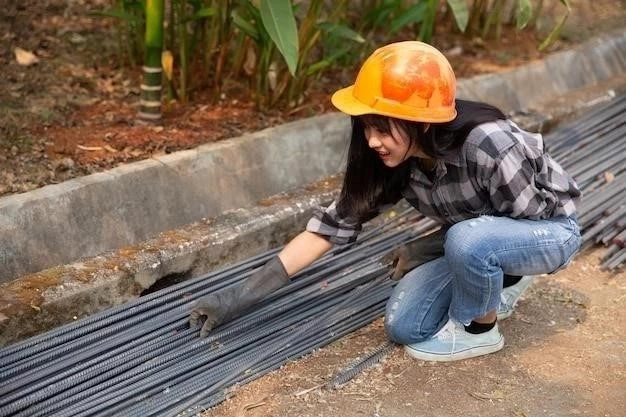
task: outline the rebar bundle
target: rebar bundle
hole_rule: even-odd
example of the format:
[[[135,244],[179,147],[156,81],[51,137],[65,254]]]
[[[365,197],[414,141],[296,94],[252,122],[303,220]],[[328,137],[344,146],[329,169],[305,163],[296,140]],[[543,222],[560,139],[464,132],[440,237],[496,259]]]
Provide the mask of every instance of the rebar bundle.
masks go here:
[[[583,245],[587,247],[593,244],[601,244],[609,246],[604,256],[603,266],[608,269],[613,269],[622,265],[626,260],[626,250],[623,245],[626,234],[626,119],[626,95],[621,95],[608,103],[595,108],[576,122],[560,128],[545,137],[545,142],[550,153],[577,182],[583,192],[583,198],[577,209],[579,223],[583,232]]]
[[[245,383],[365,325],[382,315],[394,283],[386,278],[388,272],[378,259],[394,246],[435,230],[439,226],[409,210],[363,233],[355,245],[336,249],[294,277],[291,284],[281,289],[240,317],[214,330],[207,339],[198,339],[198,329],[190,329],[187,320],[192,305],[197,298],[240,282],[277,253],[275,249],[219,271],[181,283],[23,341],[0,350],[0,416],[161,416],[194,415],[222,401],[232,385]],[[590,112],[586,117],[547,136],[546,143],[552,155],[575,177],[585,196],[578,213],[585,244],[602,243],[609,246],[605,266],[612,268],[624,263],[625,211],[625,133],[626,96]],[[388,343],[360,362],[354,364],[331,385],[340,385],[393,349]]]
[[[152,416],[176,415],[186,410],[192,414],[222,400],[227,387],[251,380],[365,325],[381,315],[393,284],[386,276],[388,271],[376,260],[392,247],[421,233],[438,228],[435,222],[419,217],[412,209],[364,233],[358,244],[351,248],[338,248],[295,277],[290,285],[276,292],[252,311],[217,329],[206,339],[198,339],[198,329],[189,329],[187,320],[191,306],[198,297],[237,283],[248,276],[278,251],[273,250],[223,270],[179,284],[10,346],[0,351],[0,416]]]

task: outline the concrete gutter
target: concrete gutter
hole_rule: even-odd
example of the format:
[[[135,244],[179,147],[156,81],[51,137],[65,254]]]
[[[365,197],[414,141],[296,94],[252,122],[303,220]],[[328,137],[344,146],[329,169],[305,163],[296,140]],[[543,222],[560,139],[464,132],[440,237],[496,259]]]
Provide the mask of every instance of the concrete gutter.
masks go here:
[[[181,280],[202,275],[207,272],[282,245],[304,226],[314,209],[331,201],[340,183],[337,179],[330,178],[290,194],[279,194],[250,209],[235,209],[213,219],[203,219],[185,227],[165,232],[150,240],[67,265],[54,267],[0,285],[0,347],[124,302],[141,294]]]
[[[348,122],[344,115],[331,114],[270,129],[250,135],[134,164],[23,194],[0,199],[0,267],[5,283],[0,284],[0,345],[8,344],[136,297],[155,284],[197,276],[220,266],[282,244],[303,228],[314,207],[332,200],[340,183],[332,179],[307,188],[303,185],[339,173],[345,153]],[[481,76],[460,81],[460,97],[489,101],[516,115],[518,122],[527,129],[541,131],[586,109],[589,104],[610,98],[614,91],[626,87],[626,30],[612,36],[596,39],[573,51],[567,51],[510,72]],[[253,206],[262,198],[283,191],[292,191],[259,206]],[[84,259],[73,264],[44,269],[52,265],[68,263],[79,258]],[[41,271],[10,281],[26,271]],[[240,207],[221,215],[224,210]]]

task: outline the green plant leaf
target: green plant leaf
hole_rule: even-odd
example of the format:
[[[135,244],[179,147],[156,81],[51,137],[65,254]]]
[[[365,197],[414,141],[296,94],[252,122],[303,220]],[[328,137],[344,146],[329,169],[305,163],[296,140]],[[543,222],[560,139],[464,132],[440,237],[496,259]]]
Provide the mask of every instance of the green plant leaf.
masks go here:
[[[129,22],[140,22],[142,19],[137,15],[129,13],[124,10],[120,9],[109,9],[105,10],[99,10],[90,12],[89,15],[95,16],[116,18],[122,20]]]
[[[329,60],[325,59],[325,60],[320,61],[313,64],[309,65],[305,72],[307,77],[309,77],[331,66],[332,62]]]
[[[560,0],[565,5],[567,9],[565,13],[561,18],[559,22],[546,38],[542,42],[538,48],[539,51],[542,51],[549,46],[559,37],[562,30],[568,18],[569,14],[571,10],[568,0]]]
[[[260,5],[260,10],[262,22],[270,37],[277,47],[285,61],[291,74],[295,75],[298,62],[298,34],[294,15],[290,0],[261,0]]]
[[[216,8],[212,7],[206,7],[198,10],[192,15],[191,20],[197,20],[208,17],[214,16],[217,12]]]
[[[455,19],[458,28],[464,33],[467,27],[469,19],[469,12],[466,0],[447,0],[447,3],[451,9]]]
[[[133,10],[137,12],[142,13],[145,11],[146,5],[146,0],[137,1],[135,0],[131,0],[129,1],[123,1],[123,6],[120,8],[127,11]]]
[[[260,42],[259,34],[256,28],[241,16],[236,10],[231,13],[231,17],[235,26],[251,38],[256,42]]]
[[[312,64],[305,70],[306,76],[311,76],[326,69],[326,68],[330,67],[338,61],[338,59],[344,56],[349,53],[352,48],[348,46],[340,49],[331,55],[326,57],[322,60]]]
[[[530,0],[518,0],[518,6],[516,14],[516,23],[517,29],[521,30],[527,25],[530,20],[532,16],[532,5]]]
[[[328,22],[322,22],[317,24],[321,30],[330,35],[335,36],[339,38],[351,40],[358,43],[364,43],[365,39],[358,33],[348,27],[344,25]]]
[[[200,0],[186,0],[188,1],[186,2],[192,6],[194,10],[199,10],[202,6],[202,1]]]
[[[382,2],[379,6],[375,7],[365,14],[364,21],[368,23],[372,27],[377,27],[387,20],[395,12],[400,10],[402,5],[400,0],[387,0]]]
[[[425,15],[428,11],[428,6],[425,1],[421,1],[415,5],[409,8],[402,13],[391,21],[389,28],[389,32],[393,34],[397,32],[404,27],[410,24],[422,22],[424,19]]]

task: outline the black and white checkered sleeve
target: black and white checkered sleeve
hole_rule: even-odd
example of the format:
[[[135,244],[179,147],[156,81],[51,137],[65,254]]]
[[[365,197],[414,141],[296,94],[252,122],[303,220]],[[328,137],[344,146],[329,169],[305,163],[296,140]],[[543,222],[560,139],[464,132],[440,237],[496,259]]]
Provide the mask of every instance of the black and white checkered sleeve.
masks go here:
[[[342,219],[338,214],[336,208],[336,201],[325,209],[319,208],[315,211],[313,216],[309,221],[306,228],[307,231],[315,233],[325,238],[330,242],[334,244],[341,245],[353,243],[357,238],[362,229],[361,223],[357,221],[352,221],[348,219]]]

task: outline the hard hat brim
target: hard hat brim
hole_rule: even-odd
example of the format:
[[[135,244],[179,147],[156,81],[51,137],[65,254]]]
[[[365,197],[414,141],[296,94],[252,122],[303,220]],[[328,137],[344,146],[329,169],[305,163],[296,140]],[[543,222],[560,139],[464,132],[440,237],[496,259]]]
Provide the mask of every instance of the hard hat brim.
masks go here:
[[[419,122],[432,123],[444,123],[454,120],[457,114],[456,110],[448,108],[442,109],[430,109],[426,110],[420,114],[413,109],[407,109],[400,114],[398,111],[388,111],[370,106],[358,100],[354,95],[354,85],[336,91],[331,98],[332,104],[340,111],[352,116],[359,116],[367,114],[375,114],[394,118]]]

